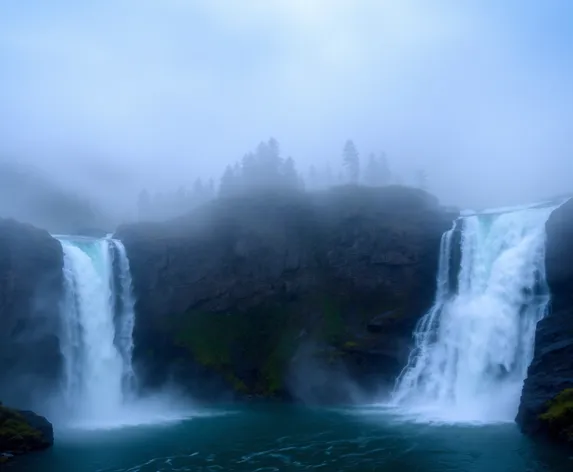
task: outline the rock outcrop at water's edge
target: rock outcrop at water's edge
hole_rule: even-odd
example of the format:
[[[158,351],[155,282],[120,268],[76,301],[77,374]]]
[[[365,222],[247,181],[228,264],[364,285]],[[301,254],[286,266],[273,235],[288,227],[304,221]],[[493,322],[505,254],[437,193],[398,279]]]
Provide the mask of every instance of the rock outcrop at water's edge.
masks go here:
[[[30,452],[43,450],[52,446],[54,441],[52,425],[47,419],[30,411],[15,410],[4,406],[0,402],[0,465],[14,455],[18,455]]]
[[[114,235],[124,242],[130,261],[136,298],[135,359],[143,385],[154,387],[171,380],[188,388],[195,397],[215,398],[214,394],[226,390],[235,394],[298,399],[313,401],[344,401],[365,391],[371,393],[383,383],[391,385],[408,357],[415,323],[431,305],[434,293],[440,237],[457,215],[442,210],[434,198],[421,190],[401,187],[369,188],[348,186],[311,194],[270,194],[216,201],[183,218],[163,223],[126,225]]]
[[[13,220],[0,219],[0,398],[8,404],[23,408],[42,409],[50,391],[59,383],[61,361],[58,338],[59,308],[63,286],[62,271],[63,258],[61,245],[45,231]]]
[[[537,327],[534,359],[528,370],[528,375],[524,385],[517,421],[525,432],[535,435],[541,435],[569,443],[573,446],[573,198],[554,211],[547,223],[546,264],[547,278],[552,297],[548,316],[538,323]]]

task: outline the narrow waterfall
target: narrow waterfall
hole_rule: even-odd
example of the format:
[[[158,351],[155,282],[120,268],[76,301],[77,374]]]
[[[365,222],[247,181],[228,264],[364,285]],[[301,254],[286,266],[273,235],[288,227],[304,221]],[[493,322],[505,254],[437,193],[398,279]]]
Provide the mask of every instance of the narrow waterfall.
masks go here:
[[[121,410],[124,402],[133,391],[135,379],[132,363],[134,311],[129,263],[122,242],[110,238],[98,239],[75,237],[59,237],[64,253],[65,300],[62,306],[62,321],[61,348],[65,363],[65,382],[64,389],[65,403],[71,417],[80,421],[103,421],[114,418]]]
[[[550,296],[545,278],[545,223],[555,207],[537,207],[502,213],[480,214],[460,218],[454,227],[442,236],[435,302],[431,309],[419,322],[414,333],[415,345],[407,365],[398,379],[393,394],[392,403],[422,418],[441,421],[513,421],[518,408],[521,390],[533,353],[536,324],[545,315]],[[459,267],[452,267],[452,239],[455,231],[461,231],[461,262]],[[457,280],[456,287],[452,287],[452,280]]]
[[[117,258],[117,272],[119,281],[119,285],[116,298],[117,302],[117,309],[116,311],[119,315],[116,325],[116,345],[120,351],[122,359],[123,371],[123,389],[124,395],[131,395],[135,389],[135,384],[136,380],[132,363],[133,345],[133,332],[135,320],[134,303],[132,291],[132,280],[129,262],[124,245],[118,240],[109,240],[114,247]]]

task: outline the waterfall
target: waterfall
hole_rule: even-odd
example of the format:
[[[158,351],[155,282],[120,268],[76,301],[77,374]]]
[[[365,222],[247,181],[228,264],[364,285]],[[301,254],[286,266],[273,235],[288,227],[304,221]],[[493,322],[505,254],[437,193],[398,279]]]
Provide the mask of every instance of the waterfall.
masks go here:
[[[521,391],[533,353],[536,324],[545,314],[549,299],[549,293],[545,277],[545,223],[555,207],[534,207],[503,213],[477,214],[460,218],[454,227],[444,234],[441,241],[436,294],[434,304],[417,325],[414,335],[415,345],[407,365],[397,380],[392,397],[393,404],[422,418],[443,421],[513,421],[517,411]],[[461,231],[461,261],[459,267],[452,267],[452,239],[455,231]],[[457,270],[457,287],[452,287],[451,270]]]
[[[127,256],[125,248],[121,241],[112,239],[110,241],[114,248],[118,259],[119,297],[119,305],[118,307],[119,319],[117,324],[116,343],[122,357],[123,365],[123,388],[124,394],[129,395],[135,390],[135,375],[133,370],[132,359],[133,350],[134,346],[133,341],[133,331],[135,319],[134,304],[132,289],[132,281],[129,260]]]
[[[101,421],[116,417],[123,407],[124,402],[133,391],[135,378],[131,361],[133,346],[132,334],[134,322],[134,311],[129,263],[122,242],[110,238],[100,239],[62,236],[58,238],[63,246],[64,259],[65,298],[62,305],[62,330],[60,341],[65,367],[64,398],[70,416],[77,420],[88,422],[94,420]]]

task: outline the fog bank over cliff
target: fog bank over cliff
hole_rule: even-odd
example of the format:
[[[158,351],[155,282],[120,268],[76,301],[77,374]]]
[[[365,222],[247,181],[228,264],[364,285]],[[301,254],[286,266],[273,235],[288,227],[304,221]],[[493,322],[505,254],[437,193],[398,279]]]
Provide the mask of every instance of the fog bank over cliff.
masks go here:
[[[370,152],[387,154],[391,167],[408,184],[421,169],[428,173],[428,187],[442,202],[467,207],[485,207],[520,203],[568,191],[573,162],[573,143],[569,135],[573,109],[572,4],[565,0],[548,2],[440,0],[431,6],[420,0],[391,1],[243,1],[240,7],[229,2],[106,0],[79,7],[69,0],[25,0],[0,6],[0,59],[4,65],[0,85],[0,101],[5,119],[0,121],[0,155],[12,161],[31,163],[49,173],[56,183],[123,214],[133,210],[137,194],[143,187],[153,192],[173,191],[180,186],[192,186],[196,178],[219,180],[227,164],[232,164],[260,142],[274,135],[282,145],[284,157],[292,156],[305,178],[312,167],[340,169],[344,141],[354,139],[364,165]]]

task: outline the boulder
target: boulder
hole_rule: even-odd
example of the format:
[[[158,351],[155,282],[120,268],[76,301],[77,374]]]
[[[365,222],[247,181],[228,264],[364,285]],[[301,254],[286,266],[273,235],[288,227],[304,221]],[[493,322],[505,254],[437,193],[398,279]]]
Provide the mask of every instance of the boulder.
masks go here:
[[[114,235],[123,241],[130,261],[136,298],[135,361],[142,385],[152,388],[172,379],[185,386],[197,397],[211,398],[224,391],[252,396],[297,398],[299,382],[301,365],[316,366],[313,370],[336,371],[370,393],[384,384],[391,384],[405,363],[412,343],[412,328],[433,302],[440,237],[457,215],[441,209],[435,198],[420,190],[396,186],[381,188],[347,186],[316,193],[269,194],[220,199],[184,217],[169,222],[126,225]],[[326,375],[317,387],[323,400],[334,390]]]
[[[30,411],[23,411],[13,409],[0,405],[0,456],[6,460],[12,457],[12,456],[45,449],[53,446],[53,428],[49,421],[45,418]],[[0,463],[3,461],[0,457]]]
[[[528,375],[523,388],[517,421],[523,431],[536,435],[543,435],[562,440],[567,439],[573,425],[573,417],[564,406],[570,404],[573,385],[573,207],[573,200],[569,200],[553,212],[546,225],[547,240],[546,245],[546,268],[547,280],[551,294],[551,301],[548,314],[537,326],[534,357],[528,371]]]

